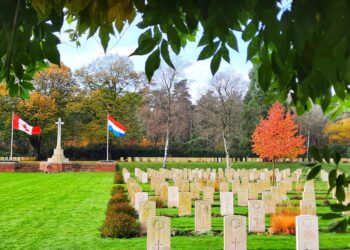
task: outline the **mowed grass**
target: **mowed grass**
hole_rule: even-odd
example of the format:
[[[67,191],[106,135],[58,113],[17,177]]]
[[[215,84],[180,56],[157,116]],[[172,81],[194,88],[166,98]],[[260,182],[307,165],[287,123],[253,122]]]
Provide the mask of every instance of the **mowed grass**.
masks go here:
[[[142,237],[130,239],[106,239],[100,238],[99,230],[105,217],[106,206],[110,196],[110,191],[113,185],[113,173],[63,173],[55,174],[33,173],[0,173],[0,249],[118,249],[122,250],[131,249],[146,249],[146,238]],[[214,235],[192,236],[176,236],[171,239],[172,249],[186,249],[190,250],[199,249],[223,249],[222,224],[222,217],[212,217],[213,230],[219,232]],[[288,236],[276,235],[272,236],[249,234],[248,239],[248,249],[295,249],[295,236]],[[326,249],[350,249],[350,233],[340,234],[326,233],[327,221],[320,220],[320,247]],[[172,218],[172,228],[178,231],[194,231],[194,216],[181,218]],[[157,209],[157,214],[170,215],[176,217],[177,209],[165,209]],[[319,213],[329,212],[328,207],[322,207],[322,199],[324,192],[319,193],[318,209]],[[189,167],[196,168],[201,164],[189,163],[183,164],[173,163],[169,167]],[[247,208],[235,207],[235,213],[247,215]],[[241,163],[236,168],[255,167],[250,163]],[[218,200],[213,207],[213,214],[219,213]],[[224,167],[224,164],[210,164],[201,167]],[[137,163],[127,165],[131,169],[141,166]],[[292,164],[287,165],[281,168],[289,167],[293,169],[299,167]],[[149,184],[143,185],[144,192],[149,190]],[[322,183],[316,186],[323,190]],[[153,167],[149,163],[143,168]],[[294,193],[290,195],[300,196],[300,194]],[[267,218],[267,226],[270,220]]]

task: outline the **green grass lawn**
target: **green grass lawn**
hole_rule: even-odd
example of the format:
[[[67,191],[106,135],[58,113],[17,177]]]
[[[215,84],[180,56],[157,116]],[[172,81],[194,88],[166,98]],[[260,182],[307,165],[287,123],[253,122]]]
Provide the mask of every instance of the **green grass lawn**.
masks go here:
[[[118,249],[122,250],[131,249],[146,249],[146,237],[127,239],[100,239],[99,230],[104,220],[107,202],[110,196],[110,192],[114,173],[64,173],[54,174],[32,173],[0,173],[0,249]],[[171,239],[172,249],[186,249],[190,250],[201,249],[223,249],[223,238],[220,232],[222,228],[222,217],[213,218],[213,229],[219,232],[218,234],[191,237],[187,236],[176,236]],[[295,249],[295,236],[273,236],[249,234],[248,239],[248,249]],[[326,249],[350,249],[350,233],[342,234],[326,233],[327,221],[320,220],[320,247]],[[185,217],[183,218],[172,218],[172,227],[179,231],[194,231],[194,217]],[[177,209],[157,209],[157,214],[177,216]],[[317,191],[323,189],[322,184],[317,183],[315,187],[320,199],[325,195],[323,191]],[[326,207],[322,207],[322,202],[318,201],[318,213],[325,213],[330,210]],[[247,208],[235,207],[235,213],[247,215]],[[212,214],[219,213],[218,201],[216,201],[213,208]],[[186,167],[200,167],[200,164],[187,163]],[[146,190],[150,188],[147,183],[142,189]],[[174,163],[177,168],[185,165]],[[141,164],[133,165],[127,166],[133,168]],[[201,167],[213,167],[212,164]],[[301,194],[293,193],[294,197]],[[288,165],[292,170],[294,165]],[[265,223],[269,224],[268,217]]]

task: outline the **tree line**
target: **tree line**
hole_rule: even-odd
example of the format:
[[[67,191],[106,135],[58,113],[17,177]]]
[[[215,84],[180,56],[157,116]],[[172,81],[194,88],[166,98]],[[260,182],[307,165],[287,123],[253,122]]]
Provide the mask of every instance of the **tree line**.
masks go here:
[[[55,121],[60,116],[65,123],[62,129],[64,145],[71,159],[104,159],[105,153],[107,112],[127,127],[127,134],[125,138],[111,137],[112,157],[148,154],[154,156],[161,156],[165,153],[174,156],[206,156],[247,157],[254,156],[251,147],[251,135],[262,117],[266,116],[269,108],[279,97],[272,91],[264,93],[258,84],[257,71],[256,66],[250,71],[248,83],[232,71],[220,72],[212,78],[209,89],[194,103],[189,92],[189,82],[183,77],[181,65],[177,65],[176,69],[162,65],[149,84],[143,72],[136,72],[130,59],[114,55],[109,55],[98,59],[74,72],[62,63],[60,67],[53,64],[48,68],[36,73],[30,99],[9,98],[5,84],[0,84],[0,154],[4,156],[8,155],[11,129],[11,114],[14,110],[25,120],[31,124],[41,126],[43,132],[38,136],[28,136],[16,131],[14,136],[15,152],[19,155],[33,155],[38,159],[45,159],[51,155],[56,143],[56,128]],[[310,112],[296,118],[301,133],[306,139],[308,145],[322,146],[329,141],[324,131],[328,119],[316,105]],[[349,145],[340,140],[335,142],[348,146]],[[327,126],[329,131],[335,132]]]

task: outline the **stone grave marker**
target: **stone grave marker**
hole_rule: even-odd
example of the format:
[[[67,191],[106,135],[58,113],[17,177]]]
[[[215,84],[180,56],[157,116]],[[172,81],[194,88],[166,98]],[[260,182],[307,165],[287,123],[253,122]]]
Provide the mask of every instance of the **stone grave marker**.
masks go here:
[[[302,195],[302,199],[304,200],[308,200],[315,201],[315,193],[312,191],[304,191]]]
[[[317,216],[309,215],[299,215],[301,216],[296,216],[296,250],[319,250],[319,243],[318,222],[318,218]]]
[[[228,215],[232,215],[234,214],[234,210],[233,207],[234,206],[233,201],[233,193],[231,192],[220,192],[220,212],[222,216]]]
[[[226,182],[221,182],[220,185],[220,192],[229,192],[229,184]]]
[[[191,197],[191,193],[189,192],[180,192],[179,195],[179,204],[178,215],[180,216],[184,216],[191,215],[192,202]]]
[[[313,200],[301,200],[300,203],[300,215],[317,215],[316,210],[316,202]]]
[[[163,201],[167,201],[168,199],[168,189],[169,185],[168,182],[163,182],[161,183],[160,184],[160,199]]]
[[[268,214],[270,214],[275,213],[276,207],[276,205],[275,200],[271,191],[264,191],[262,194],[262,200],[264,204],[265,213]]]
[[[249,200],[248,203],[248,208],[249,228],[249,232],[265,232],[265,216],[264,205],[262,201],[258,200]]]
[[[199,184],[195,182],[192,182],[190,185],[192,198],[195,199],[200,199],[200,195]]]
[[[177,207],[178,209],[179,203],[179,196],[178,187],[174,186],[170,186],[169,188],[168,186],[168,208]]]
[[[247,248],[247,237],[246,222],[246,218],[245,216],[235,215],[228,215],[224,217],[224,250],[246,250]]]
[[[238,206],[247,206],[248,204],[248,189],[244,187],[240,186],[237,193],[238,201]]]
[[[138,213],[139,212],[140,204],[140,203],[148,200],[148,193],[146,192],[139,192],[135,194],[135,209]]]
[[[156,202],[154,201],[142,201],[144,202],[140,202],[139,217],[140,225],[141,229],[141,233],[143,233],[147,232],[147,220],[149,217],[153,217],[156,216]]]
[[[203,187],[203,200],[208,201],[212,204],[214,200],[214,188],[210,186],[207,186]]]
[[[159,216],[155,216],[153,217],[149,217],[147,221],[147,250],[170,250],[171,248],[171,238],[170,219],[169,217]]]
[[[210,231],[211,229],[211,203],[208,201],[201,200],[197,200],[196,202],[195,200],[195,231],[200,233],[204,233]]]

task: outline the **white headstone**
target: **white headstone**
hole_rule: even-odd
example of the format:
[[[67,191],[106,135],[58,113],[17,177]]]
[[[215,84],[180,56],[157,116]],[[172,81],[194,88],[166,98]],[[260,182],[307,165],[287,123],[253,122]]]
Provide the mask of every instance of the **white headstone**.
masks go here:
[[[178,209],[179,203],[179,196],[178,187],[174,186],[170,186],[169,188],[168,186],[168,208],[177,207]]]
[[[296,216],[296,250],[319,250],[319,243],[318,222],[318,218],[317,216],[309,215],[299,215],[301,216]]]
[[[170,250],[171,248],[171,236],[170,219],[169,217],[159,216],[154,216],[156,217],[152,217],[148,218],[147,223],[147,250]]]
[[[138,213],[140,208],[140,203],[148,200],[148,193],[146,192],[137,192],[139,193],[135,193],[135,209]]]
[[[199,200],[195,201],[195,231],[201,233],[207,232],[211,230],[211,203],[208,201]]]
[[[224,250],[246,250],[247,248],[247,237],[246,222],[246,218],[245,216],[233,215],[228,215],[224,217]]]
[[[220,192],[220,212],[222,216],[228,215],[232,215],[234,214],[233,203],[233,193],[231,192]]]
[[[263,202],[259,200],[249,200],[248,202],[248,206],[249,226],[249,232],[265,232],[265,211]]]

